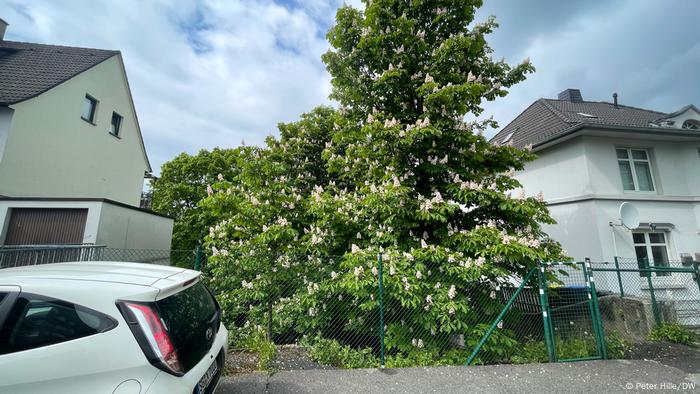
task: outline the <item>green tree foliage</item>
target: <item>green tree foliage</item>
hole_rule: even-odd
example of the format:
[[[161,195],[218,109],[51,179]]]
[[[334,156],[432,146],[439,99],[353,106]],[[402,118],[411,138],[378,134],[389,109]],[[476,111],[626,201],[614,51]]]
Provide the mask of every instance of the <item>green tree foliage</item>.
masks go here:
[[[497,26],[492,18],[481,24],[472,23],[478,0],[367,0],[365,12],[346,6],[338,9],[335,26],[327,34],[332,48],[322,57],[332,78],[332,98],[338,101],[340,109],[319,108],[292,124],[280,125],[281,139],[268,139],[268,148],[256,156],[258,162],[236,179],[217,183],[214,194],[199,206],[217,219],[206,241],[213,255],[210,264],[213,284],[232,320],[245,327],[268,325],[275,334],[336,325],[334,331],[355,339],[376,332],[377,305],[373,297],[377,284],[376,256],[381,253],[385,262],[387,303],[399,306],[403,319],[387,320],[387,347],[396,354],[442,350],[454,334],[473,335],[480,320],[475,308],[499,311],[493,292],[514,274],[522,275],[537,262],[564,259],[562,249],[542,232],[541,223],[553,223],[540,194],[528,196],[512,175],[535,156],[527,150],[489,144],[482,131],[497,124],[492,119],[465,121],[465,115],[480,116],[483,102],[505,96],[508,89],[534,70],[527,59],[514,66],[493,59],[485,36]],[[475,291],[484,293],[475,306]]]
[[[182,153],[172,160],[163,164],[160,176],[152,182],[153,193],[152,210],[173,217],[175,221],[173,232],[172,249],[192,250],[201,242],[211,223],[202,215],[207,212],[196,209],[199,202],[208,196],[207,186],[217,182],[220,174],[222,179],[234,180],[239,177],[242,165],[250,160],[251,155],[260,148],[243,148],[225,149],[216,148],[211,151],[201,150],[195,155]]]

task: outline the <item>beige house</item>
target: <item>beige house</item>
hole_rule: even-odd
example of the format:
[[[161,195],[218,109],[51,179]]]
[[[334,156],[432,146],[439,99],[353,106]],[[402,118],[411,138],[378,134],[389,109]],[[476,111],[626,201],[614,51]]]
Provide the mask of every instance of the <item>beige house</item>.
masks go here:
[[[37,244],[94,243],[116,248],[169,249],[172,229],[172,219],[140,208],[144,179],[151,171],[120,51],[116,51],[16,42],[3,40],[7,24],[0,19],[0,245]]]

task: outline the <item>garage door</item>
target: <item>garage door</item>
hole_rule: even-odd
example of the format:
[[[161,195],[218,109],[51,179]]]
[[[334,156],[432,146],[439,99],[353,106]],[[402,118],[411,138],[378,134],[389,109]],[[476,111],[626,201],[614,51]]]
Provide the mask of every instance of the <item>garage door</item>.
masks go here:
[[[56,209],[34,208],[12,208],[10,212],[10,218],[5,238],[5,245],[38,245],[61,244],[81,244],[83,240],[88,209]]]

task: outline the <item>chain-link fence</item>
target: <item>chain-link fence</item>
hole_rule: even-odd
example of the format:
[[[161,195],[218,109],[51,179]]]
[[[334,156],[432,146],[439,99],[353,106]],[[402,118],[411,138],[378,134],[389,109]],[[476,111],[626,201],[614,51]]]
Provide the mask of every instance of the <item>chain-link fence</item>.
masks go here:
[[[468,280],[449,274],[446,269],[460,263],[448,262],[433,267],[404,265],[396,260],[367,257],[363,260],[343,257],[256,256],[256,263],[250,263],[250,257],[242,256],[209,272],[209,280],[224,308],[233,348],[255,348],[263,336],[277,345],[299,345],[305,347],[314,361],[335,367],[412,366],[542,362],[602,358],[606,350],[587,270],[583,263],[542,265],[542,271],[532,269],[524,274],[490,278],[483,276]]]
[[[676,324],[692,330],[700,328],[700,287],[698,263],[691,261],[664,261],[660,263],[650,263],[645,259],[617,257],[613,262],[595,262],[590,265],[595,275],[597,288],[600,294],[601,313],[606,332],[613,331],[618,332],[629,340],[637,341],[645,338],[656,328],[664,324]]]
[[[81,244],[75,245],[3,246],[0,249],[0,268],[8,268],[12,267],[65,262],[98,261],[136,262],[166,265],[172,265],[190,268],[195,267],[202,259],[202,254],[192,250],[170,250],[110,248],[100,245]]]

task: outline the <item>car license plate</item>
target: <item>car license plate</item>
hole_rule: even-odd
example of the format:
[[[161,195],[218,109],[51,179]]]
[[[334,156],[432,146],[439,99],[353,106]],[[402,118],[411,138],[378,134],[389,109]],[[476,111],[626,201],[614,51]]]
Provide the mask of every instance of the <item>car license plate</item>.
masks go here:
[[[218,371],[218,365],[216,359],[214,362],[208,369],[197,384],[199,394],[200,393],[204,393],[207,388]]]

